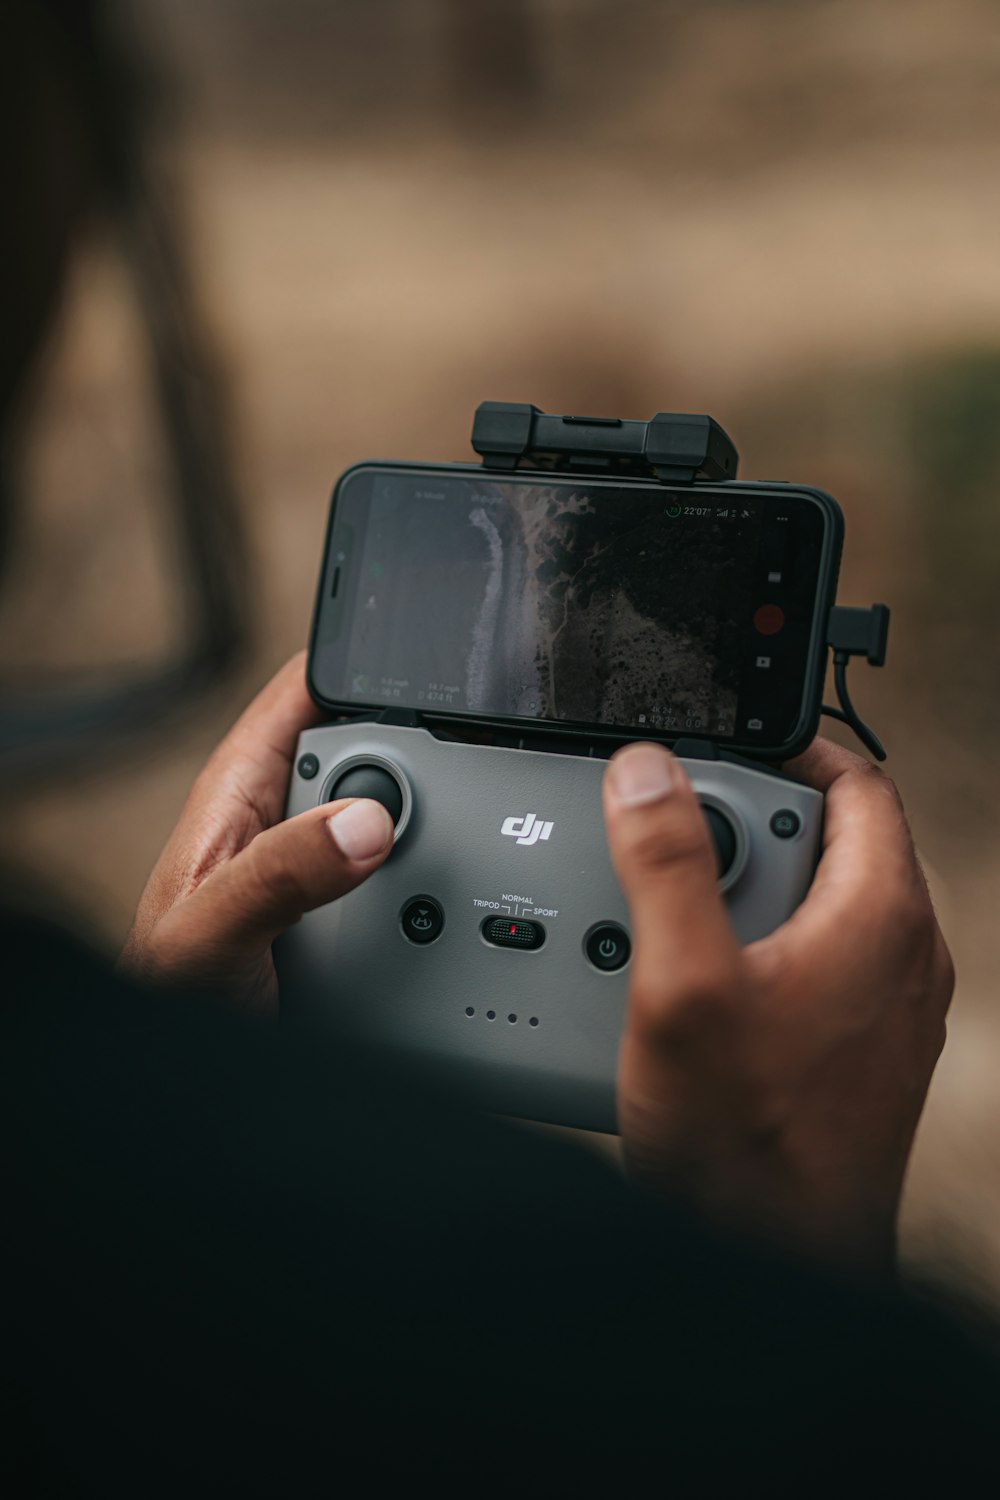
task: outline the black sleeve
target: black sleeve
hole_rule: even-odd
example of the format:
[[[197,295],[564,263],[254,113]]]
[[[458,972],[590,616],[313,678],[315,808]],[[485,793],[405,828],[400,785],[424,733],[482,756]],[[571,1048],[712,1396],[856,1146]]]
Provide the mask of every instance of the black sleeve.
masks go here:
[[[6,926],[9,986],[3,1010],[0,1145],[4,1159],[5,1462],[26,1472],[17,1494],[303,1495],[340,1489],[359,1473],[365,1488],[423,1482],[442,1492],[621,1493],[641,1483],[673,1495],[826,1494],[869,1486],[997,1481],[993,1434],[1000,1384],[993,1354],[945,1318],[890,1291],[843,1284],[720,1238],[642,1196],[591,1155],[526,1127],[491,1119],[437,1095],[346,1041],[249,1021],[193,996],[145,992],[123,983],[84,948],[49,929]]]

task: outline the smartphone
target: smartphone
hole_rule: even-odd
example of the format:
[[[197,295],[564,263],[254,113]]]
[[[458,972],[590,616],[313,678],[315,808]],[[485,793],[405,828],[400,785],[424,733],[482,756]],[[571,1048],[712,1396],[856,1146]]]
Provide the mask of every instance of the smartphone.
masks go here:
[[[791,757],[807,745],[818,727],[826,656],[826,624],[836,590],[844,524],[837,502],[819,490],[780,483],[704,483],[672,489],[659,483],[536,471],[494,472],[477,465],[370,462],[346,471],[333,495],[310,647],[309,685],[316,702],[334,713],[406,707],[430,719],[482,722],[598,738],[709,739],[738,752],[769,758]]]

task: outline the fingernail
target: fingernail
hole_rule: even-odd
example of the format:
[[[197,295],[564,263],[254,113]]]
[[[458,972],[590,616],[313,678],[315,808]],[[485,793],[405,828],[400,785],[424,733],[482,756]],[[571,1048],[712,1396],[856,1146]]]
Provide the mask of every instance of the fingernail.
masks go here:
[[[392,838],[393,826],[388,813],[380,803],[366,798],[353,803],[330,818],[327,824],[334,841],[347,859],[354,861],[365,861],[382,852]]]
[[[610,770],[612,791],[620,804],[628,806],[636,806],[663,798],[672,790],[675,778],[673,759],[665,749],[648,743],[633,745],[621,752],[611,761]]]

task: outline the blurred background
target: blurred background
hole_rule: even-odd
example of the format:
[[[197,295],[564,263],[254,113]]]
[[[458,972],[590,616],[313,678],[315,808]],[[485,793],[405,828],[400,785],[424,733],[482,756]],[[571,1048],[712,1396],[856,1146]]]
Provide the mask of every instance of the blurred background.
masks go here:
[[[134,0],[104,11],[146,128],[136,190],[92,222],[79,244],[7,477],[17,501],[0,598],[0,669],[10,684],[129,671],[174,651],[190,623],[190,579],[177,493],[218,501],[216,580],[227,574],[231,631],[211,691],[189,692],[184,710],[158,713],[111,758],[21,759],[2,790],[5,853],[59,894],[111,951],[122,941],[144,879],[207,752],[254,688],[306,639],[330,489],[342,468],[363,457],[466,458],[473,408],[482,398],[532,401],[545,409],[644,417],[666,408],[712,412],[737,440],[743,477],[800,479],[833,492],[848,520],[841,603],[890,602],[894,615],[887,668],[850,673],[857,707],[885,739],[960,973],[949,1041],[921,1131],[907,1192],[903,1242],[907,1259],[1000,1304],[1000,1011],[997,990],[1000,800],[994,773],[1000,726],[1000,504],[1000,4],[989,0],[457,0]],[[177,455],[177,400],[198,440]]]

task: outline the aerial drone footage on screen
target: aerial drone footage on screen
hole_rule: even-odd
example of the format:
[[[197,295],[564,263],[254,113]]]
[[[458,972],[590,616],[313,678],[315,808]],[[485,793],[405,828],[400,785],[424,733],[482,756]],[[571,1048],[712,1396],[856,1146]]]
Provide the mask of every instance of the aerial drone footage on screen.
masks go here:
[[[501,481],[425,470],[380,471],[362,468],[349,473],[337,499],[324,592],[336,602],[320,615],[315,654],[324,698],[360,705],[399,704],[416,710],[626,728],[637,733],[699,732],[730,739],[744,716],[787,720],[798,708],[819,572],[824,519],[818,507],[716,487],[676,492],[657,485],[618,485],[578,479]]]

